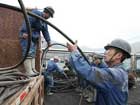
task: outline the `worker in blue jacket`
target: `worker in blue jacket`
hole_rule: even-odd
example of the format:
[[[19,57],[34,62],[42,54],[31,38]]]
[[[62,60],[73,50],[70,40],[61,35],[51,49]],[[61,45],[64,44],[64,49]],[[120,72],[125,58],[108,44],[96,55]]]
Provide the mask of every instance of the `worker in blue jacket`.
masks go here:
[[[31,44],[29,52],[27,58],[24,62],[24,66],[27,74],[34,74],[35,68],[35,58],[37,45],[40,35],[40,33],[41,31],[46,41],[48,46],[50,46],[51,42],[50,35],[49,35],[47,23],[44,22],[39,19],[38,19],[34,17],[30,16],[28,18],[31,26],[32,36]],[[20,37],[20,42],[22,50],[22,54],[24,58],[27,49],[28,37],[28,33],[27,28],[25,22],[26,21],[24,21],[20,30],[19,39]],[[37,15],[45,19],[50,19],[48,18],[53,17],[55,11],[54,10],[52,7],[46,7],[43,12],[38,11],[37,9],[33,9],[32,12],[33,13],[36,15]]]
[[[58,72],[62,74],[66,77],[68,76],[66,75],[63,68],[58,65],[59,59],[58,55],[57,57],[56,55],[54,58],[49,60],[47,63],[46,69],[43,73],[45,79],[45,83],[47,94],[48,95],[52,95],[53,93],[52,94],[51,89],[54,85],[53,74],[53,72]]]
[[[104,60],[106,63],[108,67],[102,68],[96,67],[89,65],[81,55],[77,52],[77,48],[76,44],[74,45],[72,45],[68,43],[67,44],[68,49],[71,53],[70,57],[70,61],[75,68],[76,71],[94,86],[97,90],[97,95],[95,105],[127,105],[128,97],[128,74],[123,67],[122,63],[126,58],[130,58],[131,48],[129,44],[129,43],[124,40],[120,39],[115,39],[109,44],[104,47],[106,51],[105,50],[104,56]]]

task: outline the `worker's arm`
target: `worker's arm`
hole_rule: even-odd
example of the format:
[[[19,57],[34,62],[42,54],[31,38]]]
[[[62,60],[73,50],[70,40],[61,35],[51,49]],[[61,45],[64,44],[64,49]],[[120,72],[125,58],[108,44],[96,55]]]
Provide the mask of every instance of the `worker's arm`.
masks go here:
[[[59,72],[67,78],[68,78],[66,73],[65,73],[63,68],[58,65],[60,64],[56,63],[56,68],[58,72]]]
[[[105,90],[108,90],[109,88],[108,84],[107,86],[108,83],[112,84],[113,83],[117,83],[119,81],[119,74],[118,77],[117,76],[118,73],[116,71],[116,74],[113,74],[110,69],[111,68],[100,68],[89,65],[85,59],[76,51],[75,51],[71,53],[70,57],[70,61],[71,63],[74,67],[77,72],[88,81],[94,85],[99,88],[101,88]],[[117,79],[115,78],[118,78],[118,80]],[[116,80],[117,80],[118,81],[114,81]],[[112,82],[113,81],[115,82]]]
[[[61,73],[63,74],[64,70],[61,66],[60,68],[60,66],[57,62],[56,65],[56,70]]]
[[[104,67],[106,68],[101,68],[89,65],[89,63],[82,57],[84,56],[80,56],[82,55],[78,53],[77,48],[77,40],[74,45],[72,45],[68,43],[67,44],[68,49],[71,53],[70,54],[70,62],[71,64],[75,69],[78,73],[79,74],[88,81],[99,88],[101,88],[107,90],[108,90],[109,87],[108,86],[109,83],[111,87],[112,83],[113,84],[115,83],[111,81],[115,81],[113,80],[119,81],[116,79],[120,79],[118,77],[120,76],[115,74],[119,74],[118,73],[116,70],[112,72],[111,72],[110,68]]]
[[[28,34],[27,27],[25,21],[24,21],[21,27],[20,32],[20,38],[26,38],[24,39],[28,38]],[[28,17],[30,24],[31,28],[33,25],[34,22],[35,24],[36,18],[35,17],[29,16]],[[38,12],[34,10],[33,9],[32,13],[37,14],[38,14]]]
[[[52,44],[51,43],[50,33],[49,35],[49,33],[47,24],[45,22],[43,29],[42,28],[42,33],[48,45]]]

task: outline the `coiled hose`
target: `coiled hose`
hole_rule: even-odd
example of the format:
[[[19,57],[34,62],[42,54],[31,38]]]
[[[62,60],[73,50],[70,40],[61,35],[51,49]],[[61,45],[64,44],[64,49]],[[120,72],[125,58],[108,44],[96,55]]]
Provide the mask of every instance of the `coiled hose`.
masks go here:
[[[64,37],[73,44],[75,43],[65,34],[59,29],[55,26],[49,22],[47,21],[43,18],[37,15],[30,12],[27,12],[28,15],[35,17],[41,20],[46,23],[57,31]],[[16,7],[5,4],[0,3],[0,6],[6,8],[7,8],[20,12],[22,12],[21,9]],[[90,62],[88,60],[80,48],[77,46],[78,50],[88,63]]]
[[[55,78],[54,83],[54,88],[53,86],[51,90],[53,90],[51,91],[56,93],[59,92],[59,93],[62,92],[60,93],[64,92],[68,92],[73,90],[73,88],[74,90],[76,86],[77,88],[77,78],[70,79],[68,78],[64,78],[66,79],[56,80]],[[52,47],[56,45],[62,46],[66,48],[68,47],[63,44],[58,43],[54,43],[49,46],[46,46],[48,47],[44,49],[41,59],[41,63],[43,67],[43,63],[47,61],[44,61],[45,58],[48,52],[50,47]]]
[[[3,102],[7,99],[12,96],[16,93],[20,91],[26,84],[30,82],[30,78],[23,73],[22,73],[15,69],[11,69],[13,70],[4,71],[0,71],[0,105],[2,105]]]
[[[51,89],[52,92],[57,93],[65,93],[69,92],[74,91],[74,90],[78,85],[78,78],[69,79],[67,78],[68,79],[54,80],[54,85]],[[64,45],[59,43],[54,43],[49,46],[47,46],[43,52],[41,59],[41,63],[43,67],[43,63],[46,62],[44,60],[46,56],[46,55],[48,52],[50,47],[57,45],[58,45],[62,46],[66,48],[68,47]],[[82,94],[80,98],[79,103],[78,105],[81,105],[82,103],[83,98],[84,94],[84,92],[88,87],[89,86],[85,87],[82,91]]]

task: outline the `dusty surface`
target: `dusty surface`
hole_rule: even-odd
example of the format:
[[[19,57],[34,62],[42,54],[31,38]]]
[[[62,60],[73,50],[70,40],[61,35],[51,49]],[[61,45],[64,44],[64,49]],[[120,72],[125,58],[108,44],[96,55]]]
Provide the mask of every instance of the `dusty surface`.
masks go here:
[[[81,95],[75,92],[69,92],[67,93],[56,93],[51,96],[45,96],[45,104],[43,105],[80,105]],[[85,101],[85,98],[83,98],[81,104],[82,105],[95,105],[92,103],[90,104]]]
[[[21,26],[22,18],[21,19],[22,15],[21,14],[15,11],[14,11],[0,7],[0,30],[1,28],[0,35],[0,59],[1,57],[0,61],[0,65],[1,69],[3,67],[7,67],[12,66],[18,63],[21,59],[21,50],[19,42],[19,37],[18,37],[20,26]]]
[[[79,104],[80,102],[81,95],[80,97],[79,93],[77,93],[73,91],[65,93],[56,93],[51,96],[45,96],[45,100],[44,105],[94,105],[94,103],[87,103],[85,100],[85,98],[83,98],[81,104]],[[137,83],[136,88],[133,89],[129,91],[129,96],[128,105],[140,105],[140,81],[138,82]]]
[[[140,81],[138,81],[136,85],[136,88],[131,89],[129,92],[129,96],[128,105],[140,105]]]
[[[19,36],[19,32],[23,21],[23,17],[22,13],[9,9],[1,7],[0,8],[0,30],[1,28],[0,35],[0,59],[1,57],[0,62],[0,68],[9,67],[13,66],[17,64],[21,61],[22,57],[21,46],[20,47]],[[37,55],[36,59],[37,59],[36,65],[36,69],[39,70],[40,70],[40,46],[38,43]],[[24,69],[25,68],[21,67],[21,71],[24,71]]]

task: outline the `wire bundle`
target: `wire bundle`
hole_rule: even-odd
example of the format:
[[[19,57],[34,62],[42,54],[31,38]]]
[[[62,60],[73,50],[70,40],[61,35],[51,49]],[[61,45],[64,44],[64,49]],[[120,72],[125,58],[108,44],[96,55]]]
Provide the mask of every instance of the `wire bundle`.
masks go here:
[[[1,69],[0,74],[0,105],[7,99],[14,95],[15,94],[20,90],[28,83],[29,83],[30,79],[28,76],[23,73],[22,73],[15,69],[11,69],[13,70],[3,71]]]

